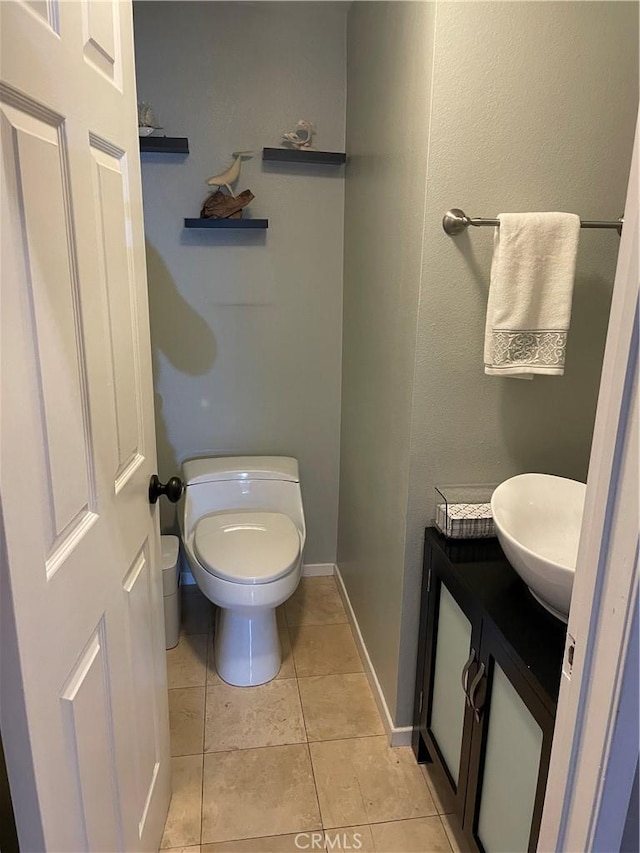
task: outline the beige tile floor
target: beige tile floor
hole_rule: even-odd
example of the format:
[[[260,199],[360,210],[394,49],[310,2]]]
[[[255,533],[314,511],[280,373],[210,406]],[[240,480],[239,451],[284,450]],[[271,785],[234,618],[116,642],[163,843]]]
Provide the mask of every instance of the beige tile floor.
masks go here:
[[[167,652],[171,738],[173,795],[161,848],[188,853],[277,853],[304,850],[359,850],[363,853],[446,853],[461,850],[452,805],[434,771],[417,765],[410,748],[389,748],[334,578],[304,578],[295,594],[277,613],[284,662],[276,680],[250,689],[229,686],[216,674],[213,658],[214,608],[195,587],[183,588],[183,628],[178,646]]]

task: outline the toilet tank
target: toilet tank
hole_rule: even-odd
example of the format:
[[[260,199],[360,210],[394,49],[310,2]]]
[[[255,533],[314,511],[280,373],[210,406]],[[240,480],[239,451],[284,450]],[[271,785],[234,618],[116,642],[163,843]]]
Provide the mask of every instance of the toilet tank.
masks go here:
[[[306,533],[297,459],[290,457],[213,457],[184,461],[182,468],[185,489],[180,517],[183,533],[187,538],[200,518],[218,511],[243,509],[281,512],[291,518],[298,528],[304,543]]]
[[[294,482],[299,482],[299,470],[298,461],[292,457],[266,456],[242,456],[240,457],[212,457],[187,460],[183,463],[183,479],[186,485],[214,482],[224,482],[249,479]]]

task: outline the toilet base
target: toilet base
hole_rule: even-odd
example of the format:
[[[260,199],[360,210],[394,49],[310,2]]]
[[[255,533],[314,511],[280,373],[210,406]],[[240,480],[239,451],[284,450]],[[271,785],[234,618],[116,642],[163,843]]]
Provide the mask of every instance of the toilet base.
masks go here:
[[[214,646],[215,662],[218,675],[229,684],[242,687],[259,685],[270,681],[278,674],[281,664],[281,650],[278,633],[275,608],[261,608],[233,609],[221,608],[218,610]]]

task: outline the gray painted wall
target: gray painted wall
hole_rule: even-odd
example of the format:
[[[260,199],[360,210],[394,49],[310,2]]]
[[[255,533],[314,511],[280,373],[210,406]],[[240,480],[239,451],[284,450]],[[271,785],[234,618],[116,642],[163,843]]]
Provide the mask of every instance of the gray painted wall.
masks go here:
[[[138,97],[151,103],[166,134],[190,137],[190,156],[143,155],[142,170],[160,474],[169,477],[184,457],[214,453],[268,453],[294,455],[300,460],[308,533],[305,562],[335,562],[339,455],[344,182],[343,169],[261,163],[262,146],[279,146],[283,130],[292,129],[301,117],[316,122],[318,148],[345,150],[346,3],[139,2],[134,7]],[[182,230],[184,216],[198,216],[207,191],[204,179],[225,169],[236,149],[255,149],[259,155],[245,163],[236,190],[251,189],[256,197],[250,207],[250,216],[270,218],[268,232],[214,233]],[[170,508],[164,506],[163,527],[173,522]]]
[[[640,798],[639,787],[639,775],[640,761],[636,768],[631,795],[620,848],[620,853],[633,853],[640,849],[640,832],[639,821],[640,813],[639,802]]]
[[[452,482],[498,482],[521,471],[540,470],[585,480],[618,242],[613,232],[582,232],[566,373],[563,378],[537,377],[529,383],[483,375],[482,346],[493,232],[482,229],[452,241],[439,227],[444,210],[458,205],[472,215],[493,216],[502,211],[559,209],[576,212],[585,218],[617,218],[623,210],[637,104],[637,5],[631,3],[437,2],[433,36],[421,49],[434,59],[422,78],[392,45],[393,83],[401,103],[419,110],[422,120],[409,110],[396,115],[397,145],[385,158],[369,160],[370,183],[396,184],[399,194],[425,180],[422,158],[416,157],[412,177],[408,181],[401,130],[410,122],[427,121],[426,204],[412,208],[414,235],[424,226],[421,267],[413,284],[395,291],[392,317],[414,308],[418,289],[417,330],[404,322],[406,373],[395,378],[406,390],[400,400],[386,376],[398,335],[394,322],[365,329],[348,306],[365,291],[369,293],[368,315],[387,312],[390,277],[385,268],[362,269],[354,260],[404,236],[405,222],[386,216],[376,223],[361,220],[352,202],[361,192],[357,175],[347,174],[341,503],[338,559],[390,708],[398,725],[410,724],[416,651],[423,529],[433,515],[433,484]],[[385,54],[385,13],[407,20],[416,15],[415,4],[355,4],[349,23],[348,102],[347,136],[350,146],[363,112],[378,110],[375,86],[360,77],[352,86],[352,71],[378,32],[379,48]],[[384,488],[362,496],[352,479],[367,476],[357,468],[357,436],[363,432],[382,455],[386,468],[398,467],[387,489],[400,490],[408,470],[407,492],[393,494],[395,513],[387,516],[395,538],[393,556],[385,544],[390,533],[381,520],[392,500]],[[374,415],[348,403],[353,373],[379,403]],[[373,332],[366,360],[348,344],[355,334],[360,339]],[[389,582],[378,582],[380,575],[393,576],[394,598],[388,596]],[[401,424],[401,441],[390,431],[388,423]],[[404,537],[404,554],[398,555],[397,537]],[[401,577],[401,605],[397,607],[397,578]]]
[[[345,209],[345,266],[340,504],[338,560],[353,607],[389,706],[395,706],[400,636],[410,448],[411,410],[422,250],[423,217],[428,146],[428,115],[434,4],[414,3],[356,2],[351,8],[348,27],[347,170]]]

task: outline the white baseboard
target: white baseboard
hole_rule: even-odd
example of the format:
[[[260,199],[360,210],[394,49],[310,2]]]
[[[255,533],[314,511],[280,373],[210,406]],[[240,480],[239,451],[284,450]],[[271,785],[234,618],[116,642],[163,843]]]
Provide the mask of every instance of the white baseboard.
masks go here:
[[[334,563],[319,563],[315,564],[303,564],[302,577],[310,577],[333,576],[336,568]],[[183,586],[196,584],[195,579],[189,569],[183,566],[180,577],[180,582]]]
[[[316,564],[303,564],[302,575],[304,577],[334,576],[336,567],[334,563],[318,563]]]
[[[403,727],[393,727],[390,737],[390,746],[395,747],[400,747],[404,746],[408,747],[412,747],[413,729],[410,725]]]
[[[410,746],[412,741],[412,726],[400,727],[394,726],[388,706],[365,644],[342,577],[338,566],[336,565],[335,574],[339,592],[344,604],[363,666],[377,705],[391,747]]]

